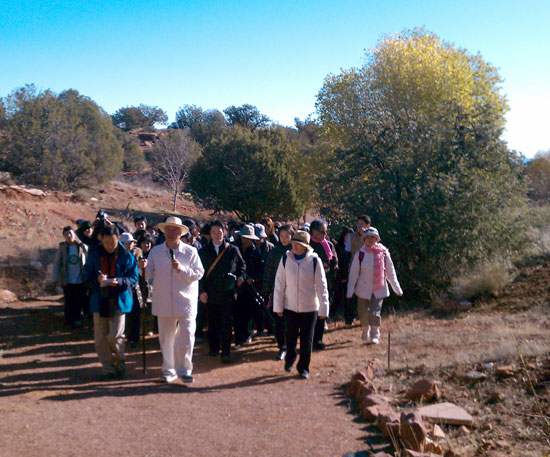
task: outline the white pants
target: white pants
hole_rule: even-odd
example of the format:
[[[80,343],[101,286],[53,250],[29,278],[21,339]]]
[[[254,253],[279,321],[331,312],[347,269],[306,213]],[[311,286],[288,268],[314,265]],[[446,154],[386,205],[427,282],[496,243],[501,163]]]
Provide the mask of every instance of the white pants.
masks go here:
[[[177,375],[181,376],[186,375],[191,375],[193,368],[192,358],[195,339],[196,319],[182,316],[178,317],[165,317],[157,316],[159,333],[159,338],[163,359],[162,370],[164,375]]]

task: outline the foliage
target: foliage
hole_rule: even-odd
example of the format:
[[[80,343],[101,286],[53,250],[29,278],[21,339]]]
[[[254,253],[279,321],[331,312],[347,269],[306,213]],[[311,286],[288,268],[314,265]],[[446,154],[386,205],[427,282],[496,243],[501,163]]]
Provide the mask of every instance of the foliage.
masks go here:
[[[156,107],[140,104],[138,107],[132,106],[121,108],[111,116],[113,124],[125,131],[138,130],[154,130],[154,124],[166,124],[168,117],[164,110]]]
[[[284,219],[301,216],[305,208],[305,195],[301,195],[299,183],[309,178],[300,174],[297,165],[299,157],[293,144],[287,140],[280,129],[251,130],[238,127],[234,127],[224,131],[221,136],[213,139],[205,148],[202,155],[193,167],[190,177],[190,186],[192,190],[205,205],[217,211],[233,211],[243,220],[257,220],[267,214]]]
[[[495,261],[485,262],[479,265],[472,271],[452,279],[450,290],[453,297],[458,300],[470,300],[482,297],[494,296],[512,281],[511,267],[510,263],[504,260],[493,260]]]
[[[547,152],[538,153],[535,158],[529,161],[525,168],[524,173],[527,182],[528,190],[528,196],[534,201],[542,203],[550,203],[550,151],[545,151]]]
[[[153,146],[150,153],[154,176],[160,181],[165,184],[174,195],[173,206],[173,211],[175,211],[177,198],[188,178],[190,169],[200,154],[200,146],[191,137],[188,130],[173,129],[169,129]]]
[[[232,126],[239,126],[254,130],[260,128],[264,128],[268,127],[271,121],[268,117],[260,113],[260,112],[255,106],[248,104],[244,104],[238,108],[233,105],[227,108],[223,111],[226,116],[228,124]]]
[[[510,230],[518,220],[520,211],[509,211],[524,204],[523,187],[518,177],[521,166],[520,158],[508,150],[501,139],[507,106],[498,86],[500,79],[495,68],[464,50],[442,41],[435,35],[417,29],[398,36],[385,36],[376,49],[368,53],[366,63],[362,68],[343,71],[340,75],[329,75],[318,95],[317,106],[320,121],[327,137],[337,145],[322,185],[323,211],[337,223],[352,222],[357,214],[369,213],[380,230],[382,239],[393,251],[399,273],[406,287],[426,290],[427,283],[437,287],[448,285],[451,278],[464,267],[503,251],[510,252],[520,248],[522,239],[521,230]]]
[[[176,112],[176,119],[173,127],[182,129],[188,128],[193,139],[203,146],[207,144],[212,138],[220,135],[226,127],[226,121],[224,116],[219,110],[205,110],[195,105],[185,105]]]
[[[13,91],[4,101],[6,110],[5,135],[2,146],[3,151],[2,167],[24,182],[59,189],[75,189],[79,187],[107,181],[119,172],[122,164],[122,147],[117,139],[109,116],[91,100],[74,90],[68,90],[56,95],[48,90],[40,92],[31,84]]]
[[[121,130],[115,129],[115,133],[122,145],[123,151],[123,171],[128,172],[138,172],[143,171],[147,164],[143,150],[140,148],[138,140],[133,136]]]

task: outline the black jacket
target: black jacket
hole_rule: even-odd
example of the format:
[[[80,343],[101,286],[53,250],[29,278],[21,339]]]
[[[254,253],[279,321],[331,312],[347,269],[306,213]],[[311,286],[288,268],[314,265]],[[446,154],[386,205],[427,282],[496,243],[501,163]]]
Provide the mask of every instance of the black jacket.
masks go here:
[[[228,295],[232,295],[232,291],[224,291],[222,282],[229,272],[237,277],[245,277],[246,266],[239,250],[236,246],[226,243],[222,244],[220,248],[224,253],[208,277],[206,275],[217,256],[213,243],[210,242],[199,250],[199,255],[204,268],[205,274],[199,282],[199,293],[207,292],[208,296],[208,301],[212,303],[223,304],[228,299]]]

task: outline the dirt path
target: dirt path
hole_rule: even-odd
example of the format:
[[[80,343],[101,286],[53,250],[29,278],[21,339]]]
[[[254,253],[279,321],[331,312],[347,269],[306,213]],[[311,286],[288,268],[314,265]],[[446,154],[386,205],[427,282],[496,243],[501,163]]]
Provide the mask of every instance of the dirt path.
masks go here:
[[[301,456],[337,456],[367,448],[362,427],[349,412],[339,384],[341,379],[349,379],[349,373],[335,373],[335,362],[352,342],[347,336],[333,332],[327,335],[329,346],[325,352],[313,354],[311,379],[304,381],[284,372],[282,362],[275,362],[276,348],[269,337],[259,339],[235,354],[235,363],[227,366],[208,356],[206,344],[197,346],[195,356],[195,384],[159,384],[161,358],[156,339],[149,339],[148,373],[143,375],[139,348],[128,354],[128,379],[116,382],[99,382],[99,371],[90,330],[61,331],[62,313],[60,302],[48,301],[21,303],[14,308],[0,309],[0,325],[3,347],[0,369],[0,456],[86,456],[111,455],[158,456],[180,455],[201,456]]]

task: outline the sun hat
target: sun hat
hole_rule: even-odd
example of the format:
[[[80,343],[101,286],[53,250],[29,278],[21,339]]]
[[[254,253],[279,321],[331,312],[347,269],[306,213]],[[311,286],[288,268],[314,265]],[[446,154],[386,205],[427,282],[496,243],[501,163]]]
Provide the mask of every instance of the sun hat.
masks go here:
[[[243,226],[241,230],[235,233],[237,234],[243,238],[245,238],[253,240],[257,240],[261,239],[259,237],[255,235],[255,230],[253,225],[251,224],[245,224],[247,225]]]
[[[380,238],[379,233],[377,229],[373,227],[370,227],[366,229],[362,236],[363,240],[364,239],[368,236],[375,236],[378,240],[379,242]]]
[[[178,217],[172,216],[170,216],[166,218],[165,222],[160,223],[158,224],[158,228],[164,232],[165,227],[176,227],[180,228],[182,232],[181,236],[185,235],[189,232],[189,228],[183,224],[181,219]]]
[[[132,234],[128,232],[125,232],[120,235],[119,241],[123,243],[124,244],[137,241],[133,236]]]
[[[303,246],[309,250],[313,250],[309,243],[310,241],[310,236],[308,232],[301,230],[297,230],[291,239],[291,242],[295,242]]]
[[[254,223],[254,231],[255,235],[261,239],[262,238],[267,238],[267,236],[264,225],[260,223],[256,223],[255,225]]]

